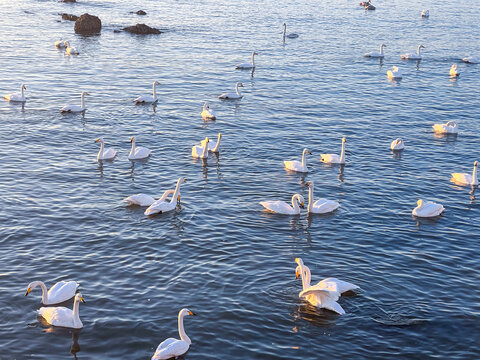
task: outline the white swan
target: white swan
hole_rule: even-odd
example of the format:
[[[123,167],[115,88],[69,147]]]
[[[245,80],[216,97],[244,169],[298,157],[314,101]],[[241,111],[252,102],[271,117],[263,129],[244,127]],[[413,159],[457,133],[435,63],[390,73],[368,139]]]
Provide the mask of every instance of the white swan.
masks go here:
[[[55,42],[55,47],[59,49],[65,49],[68,45],[68,41],[67,41],[60,40]]]
[[[208,151],[215,152],[213,153],[217,153],[219,152],[219,148],[222,136],[221,132],[220,134],[219,132],[217,139],[217,141],[211,140],[209,138],[208,147]],[[201,146],[203,147],[205,143],[206,139],[201,141]]]
[[[450,77],[457,77],[461,74],[460,73],[458,70],[458,65],[456,64],[452,64],[452,65],[449,72]]]
[[[479,162],[475,161],[472,175],[471,175],[467,173],[452,173],[452,181],[458,184],[465,185],[467,185],[478,186],[478,182],[477,171],[478,163]]]
[[[67,40],[65,50],[67,55],[79,55],[79,52],[77,48],[71,46],[69,42]]]
[[[341,205],[337,201],[325,199],[326,198],[321,198],[316,201],[314,199],[314,185],[313,181],[311,181],[306,183],[306,186],[309,187],[309,200],[307,208],[308,213],[312,213],[321,214],[329,213],[334,211]]]
[[[339,164],[345,164],[345,146],[346,138],[342,138],[342,143],[341,152],[340,156],[335,154],[321,154],[321,161],[326,163]]]
[[[387,71],[387,77],[390,79],[401,79],[403,75],[401,71],[397,66],[393,66],[392,69]]]
[[[23,84],[21,84],[21,93],[13,93],[5,95],[4,94],[4,99],[10,102],[25,102],[26,100],[26,98],[24,94],[24,90],[26,90],[26,86]]]
[[[185,308],[179,312],[178,317],[178,329],[180,337],[180,340],[173,338],[169,338],[160,343],[151,359],[152,360],[159,360],[166,359],[175,358],[186,353],[191,345],[191,341],[185,332],[183,322],[184,317],[188,315],[197,315],[189,310]]]
[[[143,104],[148,103],[156,103],[158,100],[156,93],[156,85],[159,85],[160,83],[159,81],[155,81],[154,83],[153,81],[153,90],[152,95],[142,95],[133,100],[136,104],[143,103]]]
[[[424,46],[420,44],[417,48],[417,52],[418,53],[414,54],[409,53],[400,55],[400,58],[406,60],[421,60],[422,58],[420,54],[420,49],[425,48]]]
[[[458,132],[458,126],[455,121],[450,121],[445,124],[434,124],[432,127],[435,133],[442,134],[457,134]]]
[[[84,97],[85,95],[89,95],[89,93],[84,91],[84,92],[81,93],[81,105],[74,105],[72,104],[66,105],[59,111],[62,113],[70,113],[83,112],[86,110],[84,101]]]
[[[210,141],[208,137],[200,143],[202,144],[200,145],[194,145],[192,148],[192,156],[196,158],[200,158],[205,159],[208,157],[208,145]]]
[[[303,195],[298,194],[293,195],[291,200],[292,206],[287,203],[283,201],[263,201],[259,203],[265,207],[268,211],[280,214],[289,215],[296,215],[300,214],[300,207],[304,208],[304,200]]]
[[[429,16],[429,10],[424,10],[426,9],[422,10],[421,14],[421,18],[428,18]]]
[[[392,141],[391,146],[391,150],[395,151],[399,151],[404,149],[405,148],[404,141],[400,138],[395,139],[397,140]]]
[[[290,161],[284,161],[285,168],[288,170],[299,172],[307,173],[308,172],[306,156],[307,153],[311,155],[311,152],[305,148],[303,151],[302,156],[302,160],[301,162],[296,160]]]
[[[229,100],[242,99],[243,97],[240,93],[238,89],[240,87],[244,87],[243,83],[239,82],[237,82],[235,88],[235,92],[229,92],[219,95],[219,99]]]
[[[128,156],[129,161],[130,160],[135,160],[148,158],[151,154],[151,150],[145,147],[136,147],[135,142],[135,138],[131,137],[130,141],[132,144],[131,150]]]
[[[204,120],[216,120],[216,115],[213,109],[211,109],[208,103],[209,102],[205,102],[203,106],[203,110],[201,114],[201,115]]]
[[[146,216],[170,211],[175,209],[177,203],[180,199],[180,188],[181,184],[185,183],[187,179],[180,177],[177,182],[172,198],[169,202],[164,199],[160,199],[156,201],[146,209],[144,213]]]
[[[257,52],[252,52],[251,63],[246,62],[246,63],[237,64],[235,67],[237,69],[253,69],[255,68],[254,57],[255,55],[259,55],[258,54]]]
[[[99,142],[100,144],[100,149],[97,155],[97,161],[100,160],[109,160],[114,159],[117,153],[113,148],[104,148],[104,141],[102,136],[95,141],[95,143]]]
[[[387,46],[385,44],[381,44],[380,48],[380,52],[372,52],[366,53],[365,52],[364,57],[381,58],[384,58],[383,48]]]
[[[299,36],[298,34],[294,33],[286,34],[286,23],[284,23],[283,26],[283,41],[285,41],[285,38],[289,38],[293,39],[294,38],[298,38]]]
[[[70,299],[75,296],[76,289],[78,288],[79,284],[74,281],[61,281],[54,284],[47,292],[47,288],[42,281],[32,281],[28,286],[25,295],[26,297],[35,287],[40,286],[42,290],[42,304],[47,305],[57,304],[65,301]]]
[[[124,201],[129,203],[129,205],[148,206],[152,205],[156,200],[152,197],[152,196],[141,193],[140,194],[132,195],[124,199]],[[174,194],[175,193],[175,189],[168,189],[170,190],[166,190],[163,194],[158,200],[165,201],[170,194]],[[180,195],[180,191],[177,195],[177,200]]]
[[[480,58],[475,57],[473,56],[469,56],[471,57],[466,57],[462,59],[463,62],[473,64],[479,64],[480,62]]]
[[[435,217],[439,215],[444,211],[444,207],[440,204],[439,204],[432,202],[425,202],[421,199],[420,198],[417,202],[417,207],[415,207],[412,211],[412,215],[413,215],[417,217]]]
[[[50,324],[55,326],[71,328],[78,329],[83,327],[82,323],[79,316],[79,301],[85,303],[81,294],[77,293],[75,296],[75,302],[74,300],[73,311],[65,307],[42,307],[36,311],[41,316]]]

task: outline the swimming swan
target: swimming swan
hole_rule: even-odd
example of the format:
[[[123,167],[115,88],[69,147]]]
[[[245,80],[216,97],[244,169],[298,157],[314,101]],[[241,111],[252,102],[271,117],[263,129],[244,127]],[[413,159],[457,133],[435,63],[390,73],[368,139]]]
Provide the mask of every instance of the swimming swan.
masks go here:
[[[346,138],[342,138],[342,143],[341,152],[340,156],[339,156],[335,154],[321,154],[321,161],[325,163],[340,164],[345,164],[345,146]]]
[[[152,103],[156,103],[158,100],[156,93],[156,85],[159,85],[160,83],[159,81],[155,81],[154,83],[153,81],[153,91],[152,95],[142,95],[133,100],[136,104],[143,103],[141,104]]]
[[[263,201],[259,203],[270,211],[275,213],[287,215],[296,215],[300,214],[300,206],[301,207],[304,208],[304,200],[303,196],[299,194],[293,195],[291,200],[292,206],[287,203],[283,201]]]
[[[68,41],[67,41],[60,40],[55,42],[55,47],[59,49],[65,49],[68,45]]]
[[[259,55],[258,54],[257,52],[252,52],[252,54],[251,63],[246,62],[246,63],[237,64],[235,67],[237,69],[253,69],[255,68],[254,57],[255,55]]]
[[[393,66],[392,69],[387,71],[387,77],[392,80],[393,79],[401,79],[403,75],[402,74],[401,70],[396,66]]]
[[[184,317],[188,315],[197,315],[189,310],[185,308],[179,312],[178,317],[178,329],[180,337],[180,340],[173,338],[169,338],[160,343],[151,359],[152,360],[159,360],[166,359],[175,358],[186,353],[191,345],[191,341],[185,332],[183,322]]]
[[[421,14],[421,18],[428,18],[429,16],[429,10],[424,10],[426,9],[422,10]]]
[[[479,162],[475,161],[472,175],[471,175],[467,173],[452,173],[452,181],[458,184],[465,185],[467,185],[478,186],[478,182],[477,171],[478,163]]]
[[[113,148],[104,148],[104,141],[102,136],[95,141],[95,143],[99,142],[100,144],[100,149],[97,155],[97,161],[100,160],[109,160],[114,159],[117,153]]]
[[[151,154],[151,150],[145,147],[136,147],[134,137],[131,137],[130,141],[132,144],[131,150],[128,156],[129,161],[130,160],[135,160],[148,158]]]
[[[283,40],[284,42],[286,37],[291,39],[296,38],[300,37],[299,36],[298,34],[294,33],[286,34],[286,23],[284,23],[283,26]]]
[[[406,60],[421,60],[422,58],[420,54],[420,49],[425,48],[424,46],[420,44],[417,48],[417,53],[415,54],[409,54],[411,53],[403,54],[400,57],[400,58]]]
[[[290,161],[284,161],[285,168],[288,170],[299,172],[307,173],[308,171],[306,157],[306,153],[311,154],[311,152],[305,148],[303,151],[302,156],[302,161],[300,162],[296,160]]]
[[[439,215],[444,211],[444,207],[440,204],[439,204],[432,202],[425,202],[421,199],[420,198],[417,202],[417,207],[415,207],[412,211],[412,215],[413,215],[417,217],[435,217]]]
[[[205,159],[208,157],[208,149],[209,139],[208,137],[200,143],[202,144],[200,145],[194,145],[192,148],[192,156],[196,158],[200,158]]]
[[[4,99],[10,102],[25,102],[26,100],[26,98],[24,94],[24,90],[26,90],[26,86],[23,84],[21,84],[21,93],[14,93],[8,94],[4,96]]]
[[[67,40],[65,50],[67,55],[79,55],[79,51],[74,47],[73,48]]]
[[[156,200],[152,197],[152,196],[141,193],[140,194],[132,195],[124,199],[124,201],[129,203],[129,205],[148,206],[152,205]],[[175,193],[175,189],[168,189],[170,190],[166,190],[163,194],[158,200],[165,201],[170,194],[174,194]],[[181,195],[178,193],[177,198]]]
[[[216,120],[216,115],[214,111],[210,107],[208,102],[205,102],[203,106],[203,110],[201,114],[202,118],[205,120]]]
[[[387,46],[385,44],[381,44],[380,48],[380,52],[372,52],[366,53],[365,52],[364,57],[379,58],[384,58],[383,48]]]
[[[219,95],[218,99],[231,100],[242,99],[243,97],[240,93],[238,89],[240,87],[244,87],[243,83],[239,82],[237,82],[235,88],[235,92],[230,92]]]
[[[81,105],[74,105],[72,104],[66,105],[59,111],[62,113],[72,113],[83,112],[86,110],[84,100],[84,96],[90,94],[87,92],[82,92],[81,95]]]
[[[435,133],[442,134],[457,134],[458,132],[458,126],[455,121],[450,121],[445,124],[434,124],[432,127]]]
[[[71,328],[78,329],[83,327],[82,323],[79,316],[79,301],[85,303],[81,294],[77,293],[75,296],[75,302],[74,300],[73,311],[65,307],[42,307],[36,311],[41,316],[50,324],[55,326]]]
[[[145,210],[144,214],[147,216],[159,213],[167,212],[175,209],[177,203],[180,199],[180,188],[181,184],[185,183],[187,179],[180,177],[177,182],[172,198],[169,202],[164,199],[160,199],[156,201]]]
[[[391,150],[395,151],[399,151],[404,149],[405,147],[403,140],[400,138],[398,138],[392,142],[391,145]]]
[[[47,291],[47,287],[45,285],[42,281],[32,281],[28,286],[25,295],[26,297],[35,287],[40,286],[42,290],[42,304],[47,305],[57,304],[65,301],[70,299],[75,296],[76,289],[78,288],[79,284],[74,281],[60,281],[55,284]]]
[[[460,72],[458,72],[458,68],[457,64],[452,64],[452,65],[449,72],[450,77],[458,77],[460,74]]]
[[[466,57],[462,59],[463,62],[473,64],[479,64],[480,62],[480,58],[475,57],[473,56],[469,56],[471,57]]]
[[[325,198],[318,199],[316,202],[314,199],[314,185],[313,181],[311,181],[306,183],[306,185],[309,189],[309,200],[307,208],[308,213],[312,213],[321,214],[329,213],[334,211],[341,205],[337,201],[325,199]]]

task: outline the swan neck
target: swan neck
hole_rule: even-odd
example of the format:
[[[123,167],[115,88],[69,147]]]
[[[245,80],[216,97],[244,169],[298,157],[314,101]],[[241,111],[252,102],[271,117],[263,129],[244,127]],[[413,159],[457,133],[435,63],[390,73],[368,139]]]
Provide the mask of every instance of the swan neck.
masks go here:
[[[420,55],[420,44],[417,48],[417,55]]]
[[[82,93],[81,98],[81,108],[84,109],[84,95],[86,94]]]
[[[383,55],[383,45],[381,45],[380,48],[380,55]]]
[[[292,196],[292,201],[291,199],[293,209],[296,214],[300,213],[300,209],[298,203],[298,195],[296,194]]]
[[[79,313],[79,306],[80,300],[77,295],[77,297],[75,299],[73,307],[73,316],[74,324],[77,324],[81,322],[80,320]]]
[[[477,171],[477,167],[479,166],[474,166],[472,177],[474,179],[472,179],[473,181],[473,185],[478,185]]]
[[[46,286],[42,281],[38,281],[35,285],[36,286],[40,286],[42,290],[42,302],[43,304],[47,304],[48,302],[48,291]]]
[[[213,152],[218,152],[220,144],[221,139],[221,135],[219,133],[216,145],[214,149],[213,148]]]
[[[183,320],[185,315],[181,312],[178,317],[178,329],[181,340],[182,340],[186,342],[190,345],[191,344],[191,340],[190,339],[187,335],[184,329],[184,327]]]
[[[100,148],[97,158],[99,158],[103,156],[104,148],[104,142],[102,142],[104,141],[100,142]]]
[[[238,91],[239,86],[238,82],[235,87],[235,91],[238,96],[240,96],[239,89]]]
[[[201,157],[204,158],[206,158],[207,157],[209,144],[208,142],[205,142],[205,145],[204,145]]]
[[[24,87],[22,83],[21,88],[21,96],[23,99],[24,95]]]
[[[154,82],[153,85],[153,98],[156,98],[156,82]]]
[[[307,166],[306,153],[308,153],[304,150],[302,154],[302,167],[306,167]]]
[[[253,52],[252,54],[252,58],[251,63],[253,68],[255,66],[254,59],[255,54]]]
[[[177,184],[175,188],[175,190],[173,194],[172,198],[170,202],[173,203],[177,201],[178,194],[180,190],[181,180],[180,178],[177,182]]]
[[[135,144],[135,140],[133,138],[132,142],[131,151],[130,150],[130,155],[134,155],[135,153],[135,148],[136,148]]]
[[[306,266],[304,266],[305,278],[304,290],[310,287],[311,285],[311,273],[310,269]]]
[[[345,159],[345,142],[342,141],[341,153],[340,158],[340,163],[344,163]]]
[[[314,200],[314,188],[313,184],[310,184],[309,189],[309,201],[307,209],[309,213],[310,212],[312,208]]]

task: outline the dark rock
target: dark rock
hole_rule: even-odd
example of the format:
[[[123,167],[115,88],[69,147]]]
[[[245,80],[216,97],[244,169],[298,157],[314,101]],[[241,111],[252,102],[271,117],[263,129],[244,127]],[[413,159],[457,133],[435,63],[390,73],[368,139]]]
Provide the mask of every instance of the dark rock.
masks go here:
[[[113,32],[116,33],[120,33],[121,31],[122,30],[114,29]]]
[[[75,24],[74,29],[76,33],[85,34],[91,34],[100,32],[102,27],[101,20],[96,16],[90,15],[86,13],[82,15],[76,20]]]
[[[138,15],[146,15],[147,13],[146,12],[142,10],[139,10],[135,13]]]
[[[123,29],[124,30],[131,33],[138,34],[146,35],[147,34],[159,34],[162,32],[156,28],[152,28],[144,24],[137,24],[134,26],[130,26]]]
[[[60,2],[69,3],[76,3],[76,0],[60,0]]]
[[[76,21],[78,18],[78,16],[70,14],[64,13],[62,14],[62,18],[63,20]]]

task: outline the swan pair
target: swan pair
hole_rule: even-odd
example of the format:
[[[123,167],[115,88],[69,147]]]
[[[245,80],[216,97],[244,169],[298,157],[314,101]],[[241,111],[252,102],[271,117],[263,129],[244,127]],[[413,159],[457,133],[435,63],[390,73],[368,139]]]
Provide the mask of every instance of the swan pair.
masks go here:
[[[435,133],[442,134],[457,134],[458,132],[458,126],[455,121],[450,121],[445,124],[434,124],[432,127]]]
[[[472,175],[471,175],[467,173],[453,173],[451,174],[452,176],[451,180],[456,183],[461,185],[465,185],[478,186],[478,178],[477,173],[478,163],[479,162],[475,161]]]
[[[365,52],[364,57],[379,58],[384,58],[383,48],[387,46],[385,44],[381,44],[380,48],[380,52],[372,52],[366,53]]]
[[[201,114],[201,115],[204,120],[216,120],[216,115],[213,109],[211,109],[208,102],[205,102],[203,106],[203,110]]]
[[[422,58],[420,54],[420,49],[425,48],[424,46],[420,44],[417,48],[417,52],[418,53],[414,54],[409,53],[400,55],[400,58],[406,60],[421,60]]]
[[[156,85],[159,85],[160,83],[159,81],[155,81],[154,83],[153,81],[153,91],[152,95],[142,95],[133,100],[135,103],[136,104],[144,104],[153,103],[153,104],[157,103],[158,99],[158,98],[156,94]]]
[[[221,133],[218,134],[217,142],[211,140],[207,137],[203,140],[201,141],[200,145],[194,145],[192,148],[192,156],[196,158],[200,158],[204,159],[208,158],[208,154],[210,150],[210,152],[218,153],[219,151],[220,142],[222,137]]]
[[[298,265],[296,269],[296,276],[297,280],[301,275],[302,283],[302,290],[299,294],[299,298],[307,300],[311,304],[317,307],[327,309],[337,313],[340,315],[346,314],[344,310],[337,302],[341,295],[346,292],[359,289],[359,287],[351,283],[335,278],[327,278],[319,282],[315,285],[311,286],[311,274],[310,270],[303,262],[302,258],[296,258],[295,261]]]
[[[180,186],[187,181],[184,177],[180,177],[177,182],[171,201],[166,201],[166,198],[161,198],[157,200],[153,203],[145,210],[144,214],[147,216],[170,211],[175,210],[177,203],[180,199]]]
[[[5,95],[4,94],[4,98],[6,101],[13,102],[26,102],[26,98],[24,92],[25,89],[26,91],[26,86],[23,84],[21,84],[21,92],[19,93],[13,93]]]
[[[393,80],[397,80],[402,78],[403,76],[402,72],[397,66],[393,66],[392,69],[387,71],[387,75],[388,79]]]
[[[236,69],[247,70],[254,69],[255,67],[254,56],[257,55],[258,55],[258,53],[254,51],[253,53],[252,51],[251,63],[246,62],[244,63],[237,64],[235,67]]]
[[[400,138],[398,138],[392,142],[390,148],[391,146],[391,150],[396,151],[400,151],[404,149],[405,148],[404,141]]]
[[[285,41],[285,38],[289,38],[291,39],[298,38],[299,36],[299,35],[295,33],[291,33],[287,34],[286,31],[287,26],[285,22],[283,25],[283,31],[282,38],[283,36],[283,41]]]
[[[457,64],[452,64],[452,65],[449,72],[450,77],[458,77],[460,74],[459,70],[458,72],[458,68]]]
[[[444,207],[440,204],[439,204],[432,202],[426,202],[421,199],[420,198],[417,202],[417,207],[415,207],[412,211],[412,215],[418,217],[434,217],[438,216],[444,211]]]
[[[124,201],[129,203],[129,205],[147,206],[151,206],[156,200],[151,196],[146,194],[140,193],[141,194],[132,195],[124,199]],[[181,196],[179,188],[179,183],[181,178],[177,181],[178,191],[177,188],[173,189],[166,190],[163,194],[158,200],[161,201],[166,202],[168,196],[177,192],[176,197],[177,197],[177,202],[179,201]],[[175,201],[175,196],[172,196],[171,201]],[[186,179],[183,179],[183,183],[186,182]]]
[[[80,113],[85,111],[86,109],[84,99],[85,95],[90,95],[89,93],[84,91],[84,92],[81,93],[81,105],[79,106],[80,105],[69,104],[64,106],[60,111],[62,113]]]
[[[241,95],[238,89],[240,87],[244,87],[243,83],[239,82],[237,82],[235,88],[235,92],[229,92],[222,94],[218,96],[219,99],[228,100],[238,100],[243,98],[243,95]]]
[[[187,352],[191,344],[191,339],[187,335],[184,329],[183,321],[185,316],[191,315],[192,316],[197,315],[188,309],[184,308],[178,313],[178,328],[180,339],[169,338],[160,343],[151,359],[152,360],[159,360],[175,358],[184,354]]]
[[[336,154],[321,154],[321,158],[320,161],[325,162],[323,163],[337,164],[345,164],[345,148],[346,138],[342,138],[342,141],[341,152],[340,156]]]
[[[128,158],[130,160],[138,160],[148,158],[151,154],[151,150],[145,147],[136,147],[135,137],[131,137],[130,141],[132,145]],[[104,148],[104,142],[103,137],[99,137],[94,143],[100,143],[100,149],[97,155],[97,160],[110,160],[114,159],[117,153],[113,148]]]

